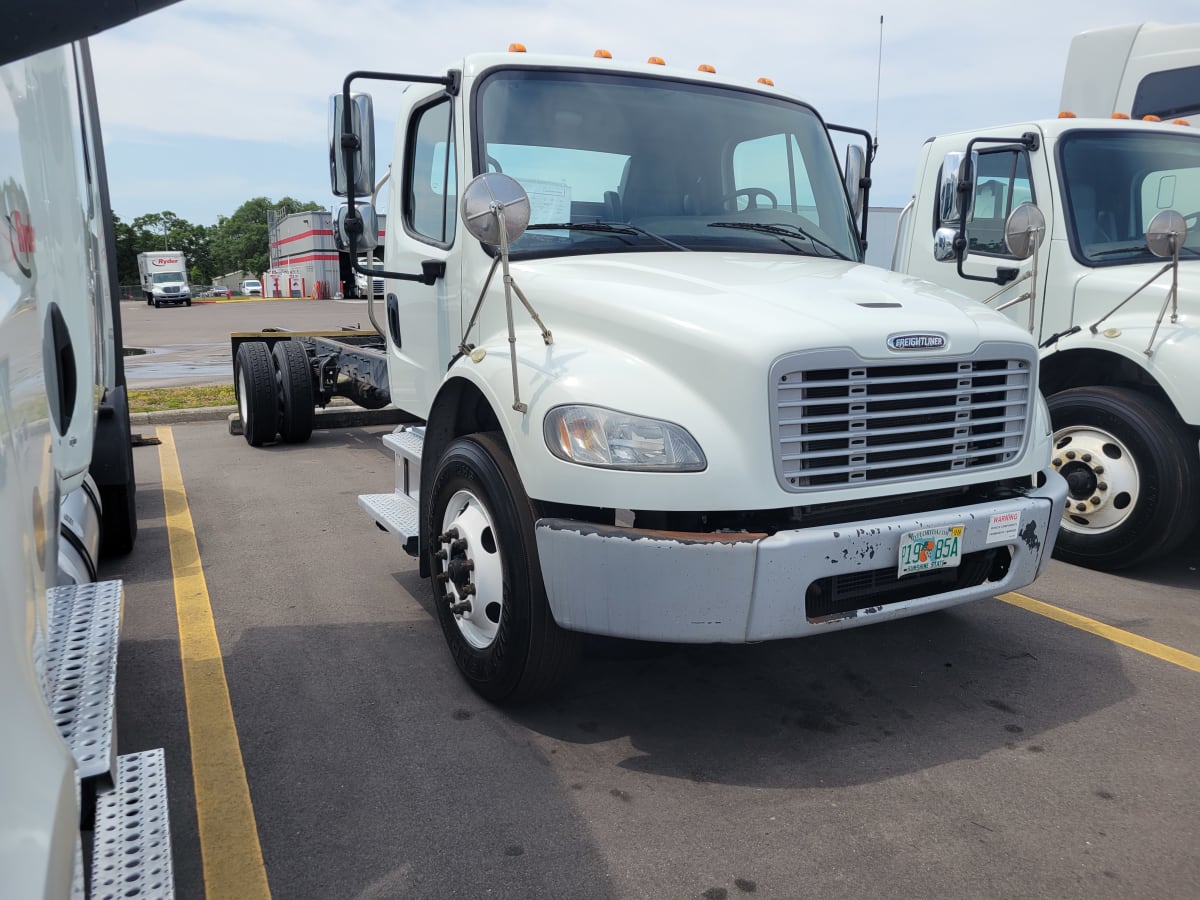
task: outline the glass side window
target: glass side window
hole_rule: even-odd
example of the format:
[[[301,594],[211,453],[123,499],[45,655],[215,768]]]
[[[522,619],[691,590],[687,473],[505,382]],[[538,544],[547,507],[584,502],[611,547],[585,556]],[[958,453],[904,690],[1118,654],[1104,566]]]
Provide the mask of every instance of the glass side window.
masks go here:
[[[418,113],[413,126],[413,136],[405,202],[405,214],[409,228],[419,235],[441,244],[451,244],[454,238],[457,212],[457,191],[455,167],[455,143],[452,130],[450,101],[446,100],[430,106]]]
[[[1023,203],[1034,202],[1028,158],[1025,152],[1020,150],[1002,150],[979,154],[972,207],[967,226],[969,252],[1012,258],[1005,244],[1004,237],[1005,223],[1012,210]]]
[[[815,195],[796,136],[791,134],[775,134],[742,142],[735,146],[733,154],[733,191],[728,203],[738,211],[757,208],[783,208],[817,221],[818,215]]]
[[[1133,117],[1139,119],[1146,115],[1156,115],[1164,119],[1200,115],[1200,66],[1191,66],[1151,73],[1144,77],[1137,88],[1131,111]]]

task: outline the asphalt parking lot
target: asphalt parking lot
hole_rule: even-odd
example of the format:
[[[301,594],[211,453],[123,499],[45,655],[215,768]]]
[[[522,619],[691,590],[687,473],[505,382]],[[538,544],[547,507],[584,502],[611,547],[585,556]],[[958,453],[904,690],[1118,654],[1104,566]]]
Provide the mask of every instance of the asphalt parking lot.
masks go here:
[[[358,509],[356,494],[391,490],[394,463],[379,440],[389,427],[318,430],[309,444],[253,449],[218,421],[139,428],[164,442],[135,448],[140,534],[132,555],[104,566],[100,576],[126,580],[126,607],[117,694],[121,751],[166,747],[178,896],[209,896],[478,898],[1181,897],[1200,896],[1199,778],[1200,540],[1149,569],[1109,576],[1057,563],[1023,594],[1083,618],[1072,624],[999,600],[806,640],[755,645],[666,648],[590,656],[561,695],[533,707],[500,710],[478,699],[457,676],[414,562]],[[278,315],[264,304],[137,311],[154,318],[189,315],[189,340],[201,347],[210,319]],[[366,320],[365,306],[325,308],[317,301],[304,309],[330,327]],[[125,340],[137,347],[140,315],[128,315]]]

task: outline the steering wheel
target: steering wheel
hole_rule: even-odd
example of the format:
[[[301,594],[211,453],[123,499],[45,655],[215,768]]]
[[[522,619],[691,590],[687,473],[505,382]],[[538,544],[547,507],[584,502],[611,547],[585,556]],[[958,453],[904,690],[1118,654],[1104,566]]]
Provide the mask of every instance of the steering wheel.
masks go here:
[[[724,205],[732,201],[736,211],[736,200],[740,197],[747,197],[747,209],[752,210],[760,208],[757,198],[761,196],[769,200],[771,209],[778,209],[778,203],[776,195],[765,188],[752,187],[733,191],[721,199]]]
[[[489,154],[486,158],[488,168],[502,174],[503,172],[502,168],[497,160]]]

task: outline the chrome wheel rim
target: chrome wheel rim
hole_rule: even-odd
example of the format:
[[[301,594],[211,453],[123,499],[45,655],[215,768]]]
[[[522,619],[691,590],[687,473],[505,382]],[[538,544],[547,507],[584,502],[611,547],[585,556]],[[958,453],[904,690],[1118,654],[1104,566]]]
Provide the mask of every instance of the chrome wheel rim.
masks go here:
[[[488,510],[475,494],[467,490],[459,490],[451,497],[443,515],[435,558],[438,564],[434,582],[442,589],[441,602],[447,604],[463,637],[473,648],[484,649],[493,643],[498,632],[503,610],[503,574],[498,545],[498,534]]]

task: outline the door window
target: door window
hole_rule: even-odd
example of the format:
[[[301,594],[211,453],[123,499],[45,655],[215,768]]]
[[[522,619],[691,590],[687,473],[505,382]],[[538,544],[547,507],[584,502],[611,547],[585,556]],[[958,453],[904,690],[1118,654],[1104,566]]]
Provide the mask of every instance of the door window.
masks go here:
[[[405,212],[409,230],[433,243],[448,245],[454,241],[457,211],[457,193],[455,159],[455,145],[451,118],[452,104],[447,98],[419,111],[413,124]]]

